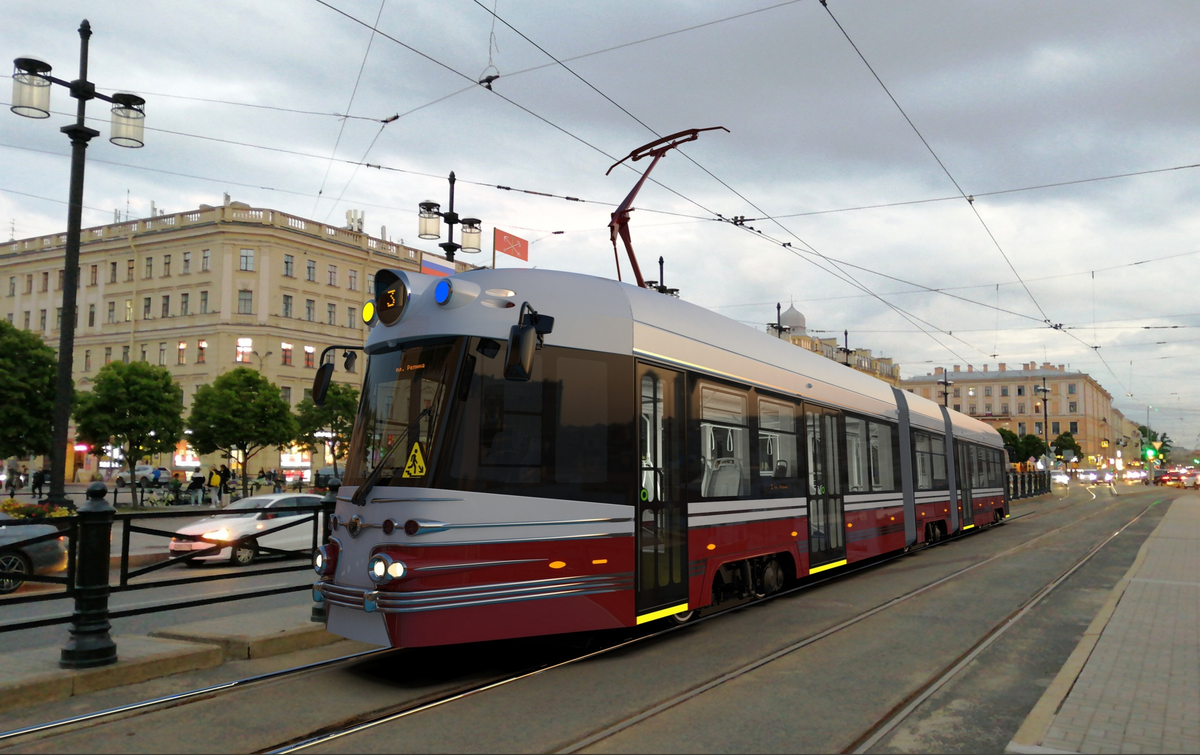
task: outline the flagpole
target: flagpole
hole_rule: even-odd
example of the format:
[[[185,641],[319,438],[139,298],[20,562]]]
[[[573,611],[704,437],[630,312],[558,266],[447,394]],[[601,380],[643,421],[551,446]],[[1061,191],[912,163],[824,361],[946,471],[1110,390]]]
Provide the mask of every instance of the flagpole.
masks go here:
[[[495,270],[496,268],[496,230],[494,226],[493,231],[493,262],[492,269]]]

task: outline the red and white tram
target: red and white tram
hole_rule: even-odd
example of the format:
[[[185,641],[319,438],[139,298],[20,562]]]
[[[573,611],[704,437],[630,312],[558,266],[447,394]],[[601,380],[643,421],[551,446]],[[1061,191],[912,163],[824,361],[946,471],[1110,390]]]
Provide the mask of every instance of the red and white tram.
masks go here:
[[[476,270],[445,278],[384,269],[376,275],[375,310],[365,348],[369,362],[329,544],[317,552],[314,598],[327,604],[330,632],[381,645],[414,647],[630,626],[667,617],[683,622],[706,605],[774,593],[790,581],[1006,518],[1003,441],[989,426],[687,302],[620,282],[569,273],[533,270]]]

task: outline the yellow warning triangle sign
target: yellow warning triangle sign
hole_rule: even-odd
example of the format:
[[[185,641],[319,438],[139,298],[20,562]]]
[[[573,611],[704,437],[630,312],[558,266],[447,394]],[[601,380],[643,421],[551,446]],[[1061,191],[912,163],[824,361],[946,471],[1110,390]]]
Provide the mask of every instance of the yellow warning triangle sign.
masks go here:
[[[404,478],[411,478],[424,476],[426,473],[426,465],[420,447],[419,442],[414,442],[412,449],[408,457],[402,476]]]

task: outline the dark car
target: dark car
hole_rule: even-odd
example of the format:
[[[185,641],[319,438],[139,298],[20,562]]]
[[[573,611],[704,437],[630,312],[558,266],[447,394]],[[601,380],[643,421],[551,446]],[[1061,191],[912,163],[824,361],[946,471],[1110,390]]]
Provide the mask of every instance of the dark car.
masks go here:
[[[26,580],[20,575],[52,573],[64,570],[67,564],[67,552],[65,538],[61,536],[32,544],[21,543],[39,536],[59,532],[58,528],[50,524],[39,524],[15,526],[7,524],[16,520],[0,511],[0,571],[10,572],[0,577],[0,595],[16,591]]]
[[[1183,487],[1182,473],[1178,471],[1168,471],[1157,474],[1154,478],[1155,484],[1167,486],[1176,486]]]

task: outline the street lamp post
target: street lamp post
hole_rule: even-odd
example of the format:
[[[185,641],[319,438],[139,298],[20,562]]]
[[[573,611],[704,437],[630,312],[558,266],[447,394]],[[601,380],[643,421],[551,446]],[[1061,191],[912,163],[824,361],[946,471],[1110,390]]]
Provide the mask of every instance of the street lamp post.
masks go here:
[[[453,170],[449,175],[449,206],[447,211],[441,213],[439,204],[429,199],[419,203],[419,238],[430,240],[440,239],[440,223],[444,219],[447,225],[447,241],[438,245],[446,254],[447,261],[453,262],[455,253],[460,250],[466,253],[479,253],[481,249],[481,221],[476,218],[462,218],[454,211],[454,190],[456,179]],[[457,223],[462,225],[462,245],[454,242],[454,227]]]
[[[261,375],[263,368],[264,359],[273,355],[273,351],[268,351],[264,354],[260,355],[256,350],[252,350],[251,354],[257,358],[259,363],[259,371]]]
[[[88,45],[92,30],[86,18],[77,29],[81,40],[79,78],[70,82],[51,76],[51,65],[37,58],[21,57],[14,60],[12,111],[21,116],[40,119],[49,117],[50,84],[65,86],[77,101],[76,122],[59,129],[69,137],[72,147],[69,195],[68,225],[65,248],[62,310],[52,426],[51,473],[48,502],[55,506],[71,506],[64,489],[67,439],[73,393],[73,354],[79,273],[79,256],[85,161],[88,142],[101,133],[84,125],[87,100],[97,98],[113,104],[110,141],[121,147],[138,148],[144,145],[144,99],[134,94],[119,92],[109,96],[96,92],[94,84],[87,80]]]
[[[1048,455],[1050,447],[1048,437],[1048,395],[1051,391],[1046,384],[1046,377],[1042,376],[1042,386],[1034,386],[1034,391],[1040,394],[1043,411],[1043,435]]]
[[[941,393],[944,406],[948,407],[948,399],[950,391],[950,386],[955,382],[946,378],[943,371],[943,378],[938,380],[937,383],[941,387],[940,392]]]

